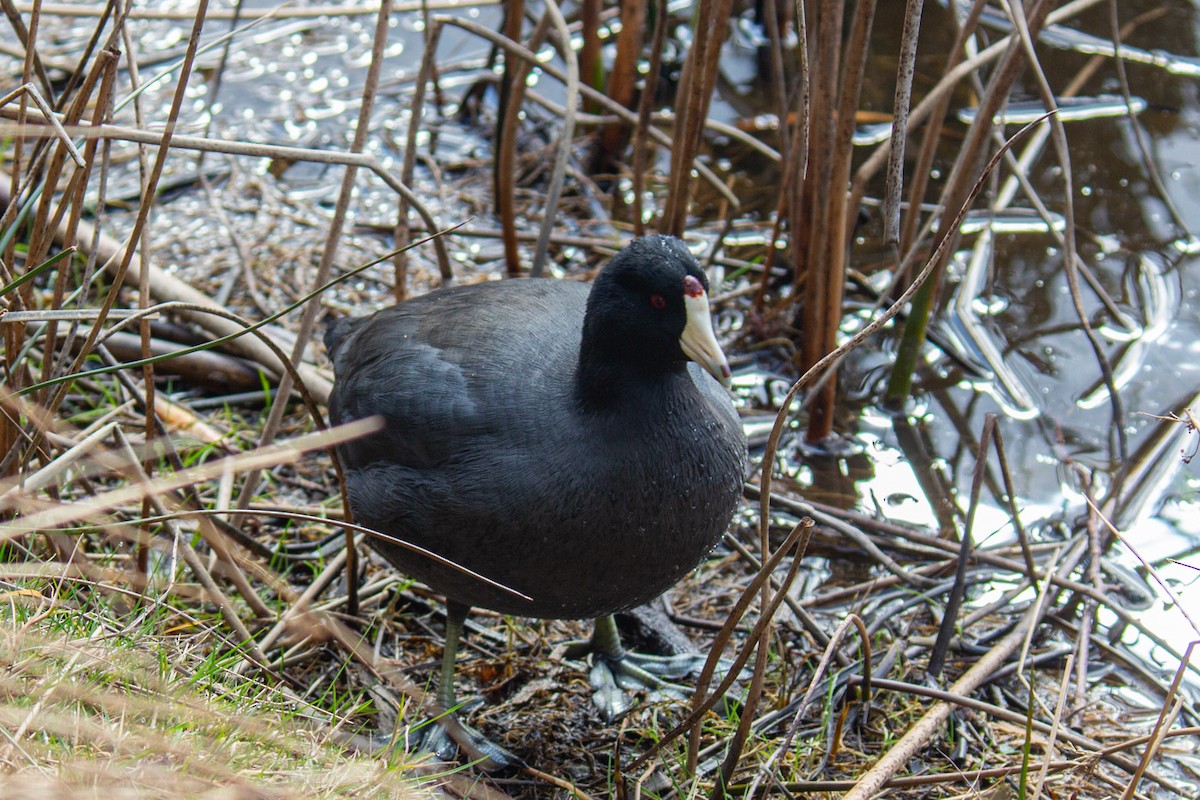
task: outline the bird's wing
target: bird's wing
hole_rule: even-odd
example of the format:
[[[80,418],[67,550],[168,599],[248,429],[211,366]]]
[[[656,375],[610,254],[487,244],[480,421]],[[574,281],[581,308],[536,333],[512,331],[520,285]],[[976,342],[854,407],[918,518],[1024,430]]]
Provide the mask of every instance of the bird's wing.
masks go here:
[[[536,435],[536,415],[514,413],[521,405],[554,402],[568,392],[576,362],[587,287],[562,281],[506,281],[438,293],[401,304],[350,325],[332,329],[327,337],[338,378],[330,402],[330,416],[337,423],[381,414],[388,422],[383,431],[340,448],[345,465],[351,469],[382,461],[417,469],[434,468],[475,448],[500,445],[496,439],[503,430],[506,446],[519,445],[522,436]],[[528,431],[516,422],[521,419],[529,420]]]

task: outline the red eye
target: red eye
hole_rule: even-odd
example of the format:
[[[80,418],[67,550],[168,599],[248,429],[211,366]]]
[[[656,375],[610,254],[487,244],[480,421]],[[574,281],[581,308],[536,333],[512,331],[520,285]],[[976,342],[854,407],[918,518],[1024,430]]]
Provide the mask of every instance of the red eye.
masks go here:
[[[650,297],[651,304],[656,310],[661,310],[665,308],[667,304],[665,298],[661,295],[655,294]]]

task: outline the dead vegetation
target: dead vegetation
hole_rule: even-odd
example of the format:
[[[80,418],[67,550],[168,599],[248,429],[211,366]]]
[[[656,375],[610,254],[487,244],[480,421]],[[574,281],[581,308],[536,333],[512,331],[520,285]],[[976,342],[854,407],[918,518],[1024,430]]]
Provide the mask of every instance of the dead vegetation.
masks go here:
[[[516,2],[448,14],[439,5],[283,6],[267,14],[202,4],[173,12],[106,4],[24,5],[7,1],[0,78],[0,286],[5,356],[0,404],[0,596],[7,606],[0,655],[0,797],[113,797],[637,796],[1052,797],[1193,797],[1198,786],[1195,627],[1158,557],[1129,570],[1130,531],[1177,473],[1191,393],[1146,410],[1163,416],[1128,445],[1127,357],[1096,337],[1103,325],[1134,332],[1158,314],[1101,269],[1105,233],[1075,223],[1074,142],[1055,116],[1026,131],[987,124],[1020,88],[1044,110],[1083,92],[1097,73],[1117,73],[1125,124],[1140,132],[1124,61],[1034,47],[1040,33],[1102,3],[1036,3],[995,29],[996,4],[972,3],[955,26],[931,3],[924,24],[959,37],[955,48],[916,40],[913,1],[886,92],[872,82],[883,9],[860,3],[763,4],[760,49],[777,132],[756,134],[715,120],[722,35],[750,13],[727,3],[698,4],[695,19],[664,22],[664,3],[621,4],[646,20],[642,35],[604,45],[615,10],[584,2],[596,14]],[[759,462],[726,545],[664,600],[667,618],[735,667],[705,674],[690,705],[640,707],[610,728],[591,711],[585,666],[562,657],[579,625],[476,616],[459,694],[487,701],[469,719],[529,764],[520,775],[491,777],[415,764],[399,745],[424,718],[420,708],[441,648],[438,599],[377,563],[342,516],[335,472],[324,451],[348,430],[323,431],[321,407],[331,384],[313,334],[324,312],[355,313],[440,284],[535,270],[583,277],[628,234],[645,226],[688,235],[720,277],[718,327],[735,359],[746,421]],[[1112,427],[1095,445],[1054,450],[1072,491],[1050,507],[1025,508],[1000,417],[951,408],[947,386],[982,384],[1014,418],[1039,409],[1008,360],[987,349],[974,307],[1005,275],[975,279],[962,262],[1001,260],[1009,204],[1027,209],[1072,307],[1052,320],[1074,340]],[[875,400],[905,409],[914,380],[919,403],[938,401],[957,425],[951,470],[919,415],[886,421],[895,450],[860,425],[860,447],[815,449],[839,422],[850,428]],[[930,524],[889,521],[893,501],[846,488],[898,451],[909,457]],[[664,98],[594,81],[594,57],[563,46],[576,38],[610,50],[611,74],[669,74]],[[854,149],[856,111],[875,104],[908,124],[894,148]],[[1102,41],[1164,32],[1182,12],[1165,2],[1103,28]],[[940,309],[979,349],[932,341],[942,355],[931,368],[925,326]],[[1139,174],[1174,220],[1173,242],[1193,242],[1149,158]],[[851,395],[895,349],[880,340],[903,342],[887,387]],[[978,121],[955,130],[949,116],[967,94]],[[862,203],[879,210],[879,224],[853,223]],[[631,628],[651,648],[662,625]],[[932,78],[905,92],[911,70]],[[1194,541],[1174,554],[1194,564]]]

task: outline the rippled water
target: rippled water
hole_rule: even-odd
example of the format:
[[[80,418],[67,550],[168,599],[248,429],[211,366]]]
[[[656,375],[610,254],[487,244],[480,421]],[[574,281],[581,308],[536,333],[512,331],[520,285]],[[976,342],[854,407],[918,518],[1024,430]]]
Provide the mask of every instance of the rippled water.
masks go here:
[[[1167,9],[1125,38],[1131,117],[1110,57],[1063,116],[1069,140],[1079,252],[1094,283],[1105,290],[1116,305],[1107,309],[1085,280],[1080,297],[1108,361],[1124,412],[1127,453],[1119,450],[1111,398],[1071,300],[1061,247],[1014,185],[1001,180],[993,186],[991,209],[969,215],[934,331],[945,350],[931,348],[914,407],[925,457],[910,458],[892,418],[872,405],[890,367],[890,337],[852,355],[845,369],[846,403],[844,429],[870,453],[868,473],[849,481],[833,476],[825,493],[819,472],[797,462],[795,469],[811,490],[848,507],[881,508],[893,519],[937,526],[937,516],[917,471],[930,470],[965,502],[975,458],[970,440],[979,437],[985,414],[998,413],[1025,523],[1073,521],[1086,512],[1083,491],[1089,485],[1100,495],[1123,475],[1127,487],[1111,518],[1132,546],[1158,569],[1196,618],[1200,618],[1199,572],[1166,559],[1200,565],[1200,476],[1182,457],[1196,449],[1200,436],[1166,417],[1200,405],[1200,269],[1195,232],[1200,230],[1200,105],[1190,64],[1197,63],[1197,13],[1191,3],[1121,3],[1122,23],[1151,8]],[[1052,87],[1066,85],[1109,31],[1104,14],[1054,29],[1050,46],[1038,51]],[[727,46],[733,80],[724,95],[726,119],[771,114],[770,95],[754,80],[753,49]],[[1061,173],[1050,147],[1031,138],[1014,150],[1051,213],[1052,229],[1062,231]],[[883,259],[877,216],[860,227],[850,260],[862,270]],[[875,24],[879,74],[891,75],[901,20],[884,18]],[[996,497],[975,530],[978,538],[1012,535]],[[891,105],[891,83],[867,79],[863,108],[886,111]],[[974,113],[964,94],[943,137],[956,143]],[[915,93],[934,83],[940,58],[927,49],[919,64]],[[1162,177],[1170,204],[1156,194],[1136,136],[1141,131],[1152,164]],[[1180,647],[1195,636],[1181,619],[1162,626]],[[938,10],[927,7],[924,46],[938,28]],[[755,183],[764,182],[770,167],[750,161]],[[1036,103],[1014,98],[1016,114],[1026,115]],[[1117,556],[1131,568],[1139,562],[1118,546]],[[872,137],[863,135],[859,152],[866,155]],[[750,202],[774,203],[771,192]],[[903,12],[898,3],[880,14]]]

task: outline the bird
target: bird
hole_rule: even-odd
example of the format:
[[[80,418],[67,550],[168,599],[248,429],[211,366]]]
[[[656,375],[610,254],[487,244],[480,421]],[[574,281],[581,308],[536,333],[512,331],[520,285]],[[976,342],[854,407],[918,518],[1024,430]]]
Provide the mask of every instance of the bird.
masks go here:
[[[336,374],[328,409],[333,424],[381,416],[379,431],[337,446],[351,511],[358,523],[385,535],[367,542],[391,564],[447,598],[447,624],[437,698],[444,712],[455,709],[454,666],[465,619],[473,607],[524,617],[596,620],[591,642],[594,663],[612,671],[606,685],[649,678],[621,643],[611,614],[649,602],[673,586],[709,554],[727,529],[741,497],[747,457],[746,441],[730,391],[731,369],[713,331],[706,274],[681,239],[655,234],[630,240],[597,274],[592,284],[552,278],[513,278],[438,289],[364,317],[340,317],[326,327],[325,344]],[[476,750],[502,764],[509,756],[448,716],[450,733],[467,731]],[[491,584],[394,542],[406,541],[490,579]],[[627,708],[611,698],[603,709],[610,718]]]

